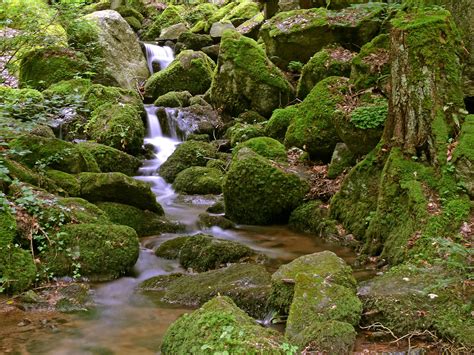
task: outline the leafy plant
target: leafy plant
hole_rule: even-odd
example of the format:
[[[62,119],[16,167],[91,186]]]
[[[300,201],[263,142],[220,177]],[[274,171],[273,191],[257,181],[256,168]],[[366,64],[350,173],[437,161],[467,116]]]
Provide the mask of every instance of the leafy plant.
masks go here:
[[[291,61],[288,65],[288,70],[295,73],[301,73],[303,67],[303,63],[302,63],[298,61]]]
[[[356,127],[360,129],[368,129],[381,127],[384,123],[387,117],[388,113],[388,103],[383,104],[375,105],[359,107],[353,110],[350,116],[350,120],[354,125]]]

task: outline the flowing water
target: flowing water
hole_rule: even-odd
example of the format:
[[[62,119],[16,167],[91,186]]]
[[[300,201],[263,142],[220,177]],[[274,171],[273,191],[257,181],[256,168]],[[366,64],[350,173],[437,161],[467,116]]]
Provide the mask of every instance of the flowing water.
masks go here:
[[[148,68],[151,74],[155,72],[153,64],[155,63],[158,64],[161,70],[165,69],[171,62],[174,58],[173,50],[167,46],[163,46],[163,47],[149,43],[144,43],[146,54]]]
[[[93,295],[96,306],[95,311],[68,316],[67,322],[53,332],[26,335],[23,339],[25,350],[18,353],[47,354],[157,354],[162,338],[168,326],[180,315],[192,310],[163,304],[152,295],[136,292],[137,284],[153,276],[183,271],[177,262],[156,257],[153,250],[164,241],[178,236],[178,233],[142,238],[141,242],[139,258],[131,274],[114,281],[93,285]],[[153,146],[155,155],[153,159],[145,161],[136,178],[150,183],[158,201],[163,207],[168,218],[177,220],[186,225],[187,229],[186,234],[204,232],[217,237],[236,241],[247,245],[267,255],[270,260],[269,272],[301,255],[330,249],[351,264],[356,256],[350,249],[325,243],[316,238],[291,231],[284,226],[259,227],[255,226],[239,226],[234,230],[222,230],[216,227],[200,232],[196,226],[198,215],[215,202],[215,197],[199,196],[183,197],[177,195],[169,184],[156,173],[157,168],[170,156],[179,143],[176,133],[169,136],[164,136],[153,106],[146,106],[148,121],[148,135],[144,142]],[[153,61],[162,59],[151,45],[147,45],[147,52],[154,50],[148,61],[151,70]],[[365,271],[356,272],[356,276],[365,277]],[[166,131],[174,132],[172,128]]]

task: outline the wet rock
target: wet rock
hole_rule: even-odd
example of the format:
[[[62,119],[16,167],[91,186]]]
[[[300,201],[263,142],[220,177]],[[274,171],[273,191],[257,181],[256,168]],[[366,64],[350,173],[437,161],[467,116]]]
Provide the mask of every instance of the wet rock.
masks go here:
[[[212,45],[201,48],[202,53],[203,52],[216,62],[218,61],[218,57],[220,50],[220,44],[214,44],[216,45]]]
[[[186,107],[190,105],[190,101],[192,94],[187,91],[172,91],[160,96],[155,100],[154,105],[157,106],[173,108],[180,107]]]
[[[220,47],[217,72],[213,80],[210,94],[213,105],[227,113],[236,116],[247,110],[253,110],[266,117],[270,116],[273,110],[288,103],[293,98],[293,88],[282,73],[266,56],[262,48],[253,40],[243,36],[236,32],[228,30],[224,33]]]
[[[81,187],[81,197],[92,202],[99,202],[103,201],[123,203],[131,205],[141,209],[163,214],[163,210],[156,200],[156,197],[151,190],[150,186],[146,183],[132,178],[120,173],[81,173],[78,177]]]
[[[173,183],[174,189],[179,193],[204,195],[209,194],[220,194],[222,191],[223,174],[220,170],[206,167],[190,167],[180,172],[176,177]]]
[[[211,215],[207,213],[204,213],[199,215],[198,226],[201,228],[210,228],[214,226],[216,226],[222,229],[231,229],[235,228],[235,224],[231,221],[223,216],[221,216]]]
[[[177,276],[173,275],[165,276],[159,276],[145,281],[138,287],[142,290],[149,291],[164,291],[161,301],[173,304],[179,304],[193,307],[200,306],[217,295],[226,296],[232,299],[236,305],[254,317],[263,318],[266,311],[265,305],[270,289],[270,275],[263,266],[250,264],[235,264],[228,267],[197,274]]]
[[[231,353],[254,353],[258,352],[271,353],[278,353],[283,342],[282,336],[276,331],[257,325],[255,321],[235,305],[229,297],[216,297],[202,306],[199,310],[181,317],[169,327],[164,337],[161,349],[163,354],[175,354],[188,352],[192,349],[210,348],[214,351],[227,351]],[[222,333],[228,336],[221,337]]]
[[[206,209],[207,212],[216,214],[223,213],[225,212],[225,208],[224,203],[223,201],[218,201]]]
[[[94,305],[92,298],[90,287],[89,285],[80,283],[74,283],[58,289],[58,299],[55,304],[55,308],[62,313],[66,313],[86,311],[92,308]]]
[[[338,239],[339,235],[337,228],[337,222],[329,217],[329,211],[327,207],[325,207],[321,201],[313,200],[315,201],[310,201],[303,204],[297,208],[291,213],[289,221],[289,227],[293,230],[301,232],[310,233],[324,239]]]
[[[270,161],[247,148],[243,148],[234,157],[223,186],[226,213],[230,219],[238,223],[249,224],[260,224],[283,223],[288,220],[289,215],[302,201],[308,186],[299,177],[276,166]]]

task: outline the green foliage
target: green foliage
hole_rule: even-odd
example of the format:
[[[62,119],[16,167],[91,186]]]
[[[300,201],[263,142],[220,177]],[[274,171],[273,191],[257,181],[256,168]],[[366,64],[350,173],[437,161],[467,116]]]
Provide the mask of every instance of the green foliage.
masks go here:
[[[380,105],[375,105],[358,107],[353,110],[350,116],[350,120],[354,125],[356,127],[360,129],[366,129],[377,128],[383,125],[385,121],[388,114],[388,105],[385,101]]]
[[[288,65],[288,70],[295,73],[301,73],[301,72],[303,68],[303,63],[302,63],[298,61],[290,61],[290,63]]]

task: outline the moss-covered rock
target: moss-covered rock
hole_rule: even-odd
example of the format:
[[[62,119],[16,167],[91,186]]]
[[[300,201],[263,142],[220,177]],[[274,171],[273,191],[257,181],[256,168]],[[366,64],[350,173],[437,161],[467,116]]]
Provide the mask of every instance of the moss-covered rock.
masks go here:
[[[278,140],[278,141],[283,142],[286,134],[286,132],[292,121],[295,116],[298,115],[298,105],[290,106],[283,109],[277,109],[273,112],[271,117],[267,123],[265,127],[265,135]]]
[[[220,21],[223,22],[230,22],[236,27],[260,13],[260,9],[257,3],[250,1],[242,1],[229,11]]]
[[[46,176],[53,181],[58,186],[68,193],[69,196],[80,196],[80,185],[78,180],[76,176],[62,171],[52,169],[48,169],[45,173]]]
[[[305,329],[299,334],[295,336],[292,340],[299,348],[301,350],[318,353],[339,354],[351,354],[356,339],[357,333],[352,325],[346,322],[334,321],[326,321],[319,323],[315,323]]]
[[[230,298],[242,309],[254,317],[261,318],[265,317],[265,311],[266,299],[270,290],[270,275],[263,266],[251,264],[235,264],[228,267],[203,273],[190,275],[185,275],[178,277],[171,275],[172,280],[163,288],[163,276],[159,276],[145,281],[139,286],[141,290],[152,291],[165,291],[161,299],[163,301],[172,304],[178,304],[195,307],[200,306],[217,295],[226,296]]]
[[[236,306],[229,297],[216,297],[202,306],[199,310],[181,317],[170,326],[165,334],[161,348],[162,354],[176,354],[192,352],[212,353],[220,351],[226,351],[230,353],[244,353],[248,354],[261,352],[265,353],[284,354],[281,345],[284,341],[279,333],[274,330],[257,325],[254,320]]]
[[[158,97],[155,101],[153,105],[157,106],[174,108],[177,107],[185,107],[190,106],[190,99],[192,98],[192,94],[188,91],[172,91]]]
[[[167,68],[152,75],[147,81],[145,85],[145,97],[154,99],[171,91],[188,91],[193,95],[204,94],[209,88],[211,84],[215,63],[205,54],[199,51],[185,50],[180,53]]]
[[[93,112],[92,116],[86,126],[87,134],[99,143],[104,144],[131,154],[137,154],[141,149],[145,133],[144,125],[139,112],[136,107],[128,104],[117,105],[117,104],[108,103],[101,106]]]
[[[84,97],[85,92],[87,91],[92,84],[91,79],[75,78],[76,79],[65,80],[55,83],[50,86],[45,90],[42,93],[45,97],[50,99],[56,97],[54,96],[64,98],[68,96],[75,95],[81,98]]]
[[[199,218],[198,222],[197,223],[200,228],[210,228],[214,226],[216,226],[222,229],[230,229],[235,228],[235,224],[231,221],[223,216],[220,216],[212,215],[208,213],[203,213],[198,216]]]
[[[73,174],[84,172],[96,172],[100,171],[98,167],[97,163],[92,155],[78,149],[74,144],[54,138],[48,138],[32,135],[23,135],[10,142],[10,147],[20,151],[28,150],[28,152],[17,159],[31,168],[35,167],[42,168],[47,167]]]
[[[261,115],[257,112],[250,110],[242,113],[238,115],[237,121],[248,124],[252,124],[263,123],[267,119]]]
[[[57,205],[56,207],[61,211],[55,212],[59,215],[63,214],[65,218],[64,222],[69,223],[76,223],[99,224],[111,224],[107,214],[103,210],[99,208],[95,205],[81,198],[70,198],[61,198],[57,200]]]
[[[262,156],[268,159],[281,162],[287,162],[287,155],[286,150],[283,144],[272,138],[266,137],[256,137],[245,141],[237,145],[233,150],[233,155],[238,154],[239,150],[245,147],[250,149]]]
[[[7,115],[9,117],[26,121],[34,120],[44,113],[44,97],[39,91],[32,89],[16,89],[4,86],[0,86],[0,99],[2,102],[1,110],[3,115]]]
[[[254,124],[236,123],[226,131],[226,136],[230,141],[231,146],[233,147],[240,143],[244,142],[252,138],[261,137],[265,135],[264,128],[262,124]]]
[[[181,237],[177,240],[173,239],[165,242],[156,250],[156,255],[165,258],[178,258],[181,265],[186,268],[190,268],[195,271],[200,272],[218,268],[222,265],[229,263],[236,263],[258,255],[250,248],[236,242],[215,238],[209,235],[203,234],[186,237]]]
[[[303,204],[294,210],[291,214],[289,220],[289,227],[293,230],[301,232],[310,233],[316,236],[326,238],[338,237],[337,222],[329,217],[329,211],[327,207],[325,207],[321,201],[314,200]]]
[[[198,34],[188,31],[179,35],[178,42],[184,44],[185,49],[196,50],[194,51],[200,50],[204,47],[208,46],[213,45],[213,41],[210,35],[202,34]]]
[[[260,224],[283,223],[287,222],[290,212],[301,203],[307,190],[307,185],[297,176],[275,165],[270,161],[247,148],[243,148],[233,159],[230,169],[224,181],[223,189],[226,213],[234,222],[248,224]]]
[[[220,200],[219,200],[205,210],[208,211],[206,212],[218,214],[223,213],[225,212],[225,208],[224,201]]]
[[[142,165],[141,161],[137,158],[119,150],[105,145],[91,142],[82,142],[77,145],[78,149],[89,152],[95,159],[99,167],[101,172],[120,172],[130,176],[133,176],[137,172],[139,167]]]
[[[191,194],[220,194],[222,191],[222,181],[224,176],[220,170],[211,168],[197,166],[188,168],[180,172],[176,177],[173,183],[173,186],[176,191],[180,193]]]
[[[260,12],[255,15],[255,16],[239,25],[236,29],[239,33],[247,37],[254,39],[254,40],[258,40],[260,28],[265,20],[264,12]]]
[[[173,182],[178,174],[182,171],[193,166],[205,166],[208,160],[216,157],[216,149],[210,144],[206,142],[190,141],[186,141],[178,146],[171,156],[163,163],[159,169],[159,174],[168,182]]]
[[[352,152],[349,149],[345,143],[338,143],[335,148],[332,156],[331,161],[328,167],[328,172],[327,174],[328,178],[333,179],[335,178],[354,165],[356,158]]]
[[[81,173],[78,177],[81,187],[81,197],[92,202],[115,202],[127,204],[141,209],[163,214],[163,209],[156,200],[156,197],[151,190],[150,185],[144,182],[132,178],[120,173]]]
[[[328,251],[306,255],[298,258],[287,264],[281,266],[272,276],[272,293],[269,299],[269,308],[277,311],[283,314],[288,314],[293,299],[296,275],[300,274],[306,274],[318,277],[322,279],[326,279],[330,282],[336,284],[355,290],[356,281],[352,275],[352,270],[342,259],[332,252]]]
[[[68,48],[56,47],[58,48],[42,48],[33,50],[23,57],[21,61],[19,78],[21,87],[31,87],[35,89],[42,90],[46,89],[52,84],[64,80],[72,79],[76,76],[89,70],[89,63],[83,53],[73,51]]]
[[[16,231],[17,227],[16,222],[14,217],[9,210],[3,208],[0,211],[0,247],[4,247],[10,244],[14,239],[17,233]]]
[[[235,116],[247,110],[253,110],[266,117],[270,116],[273,110],[288,103],[293,98],[293,89],[291,85],[277,67],[266,57],[265,53],[254,40],[243,36],[236,32],[229,30],[224,33],[220,47],[217,71],[212,83],[210,95],[214,106],[230,114]]]
[[[356,49],[369,41],[379,33],[385,6],[380,3],[359,5],[347,8],[340,11],[335,11],[322,8],[306,9],[283,12],[278,14],[264,24],[261,29],[261,35],[265,43],[267,53],[270,57],[277,56],[285,67],[291,61],[307,62],[314,53],[331,44],[336,43],[341,44],[344,48]]]
[[[136,207],[119,203],[109,202],[98,202],[97,206],[106,213],[111,222],[115,224],[124,225],[131,227],[136,231],[139,237],[155,235],[159,235],[163,233],[175,233],[183,230],[183,226],[178,223],[170,221],[160,213],[156,213],[145,210],[142,210]]]
[[[425,268],[408,264],[392,269],[383,275],[361,284],[358,293],[364,303],[364,324],[372,324],[377,321],[389,328],[397,335],[403,335],[415,331],[430,330],[441,336],[452,340],[469,348],[474,347],[474,322],[472,316],[472,295],[463,286],[462,278],[438,267]]]
[[[334,123],[334,116],[342,114],[336,111],[338,104],[343,103],[344,93],[348,93],[348,83],[349,79],[341,77],[329,77],[319,82],[311,91],[302,103],[298,105],[298,112],[294,117],[285,135],[285,146],[289,148],[294,146],[303,149],[308,152],[311,158],[329,161],[335,147],[340,140],[337,134]]]
[[[13,293],[17,293],[25,290],[32,286],[36,277],[36,267],[31,253],[11,243],[5,244],[0,239],[0,288],[4,288],[6,292]],[[2,218],[1,213],[0,215],[0,221]]]
[[[320,81],[331,76],[336,76],[349,77],[351,73],[351,62],[356,53],[342,47],[330,46],[332,47],[327,47],[316,53],[303,67],[297,88],[297,97],[303,99],[307,96],[313,87]]]
[[[357,89],[366,89],[371,87],[375,87],[385,92],[387,91],[385,86],[387,85],[390,72],[390,37],[386,34],[381,34],[368,43],[363,46],[357,56],[354,57],[352,61],[351,81]]]
[[[142,100],[136,91],[115,87],[110,87],[99,84],[95,84],[88,87],[83,96],[87,107],[91,112],[105,104],[121,105],[126,104],[133,106],[140,112],[143,111],[143,107]]]
[[[458,144],[453,154],[453,159],[452,161],[456,168],[456,176],[463,185],[471,198],[474,198],[474,149],[472,143],[474,140],[474,115],[468,115],[463,124]]]
[[[162,29],[178,23],[184,22],[182,17],[180,13],[180,7],[170,5],[166,7],[166,8],[163,12],[159,14],[153,19],[153,23],[146,29],[143,35],[143,39],[151,41],[152,40],[156,40],[159,36]]]
[[[126,226],[91,224],[69,224],[62,227],[59,234],[52,237],[52,246],[40,254],[40,258],[49,271],[59,276],[79,274],[98,280],[108,280],[116,278],[128,272],[134,265],[138,257],[139,247],[137,233],[131,228]]]

